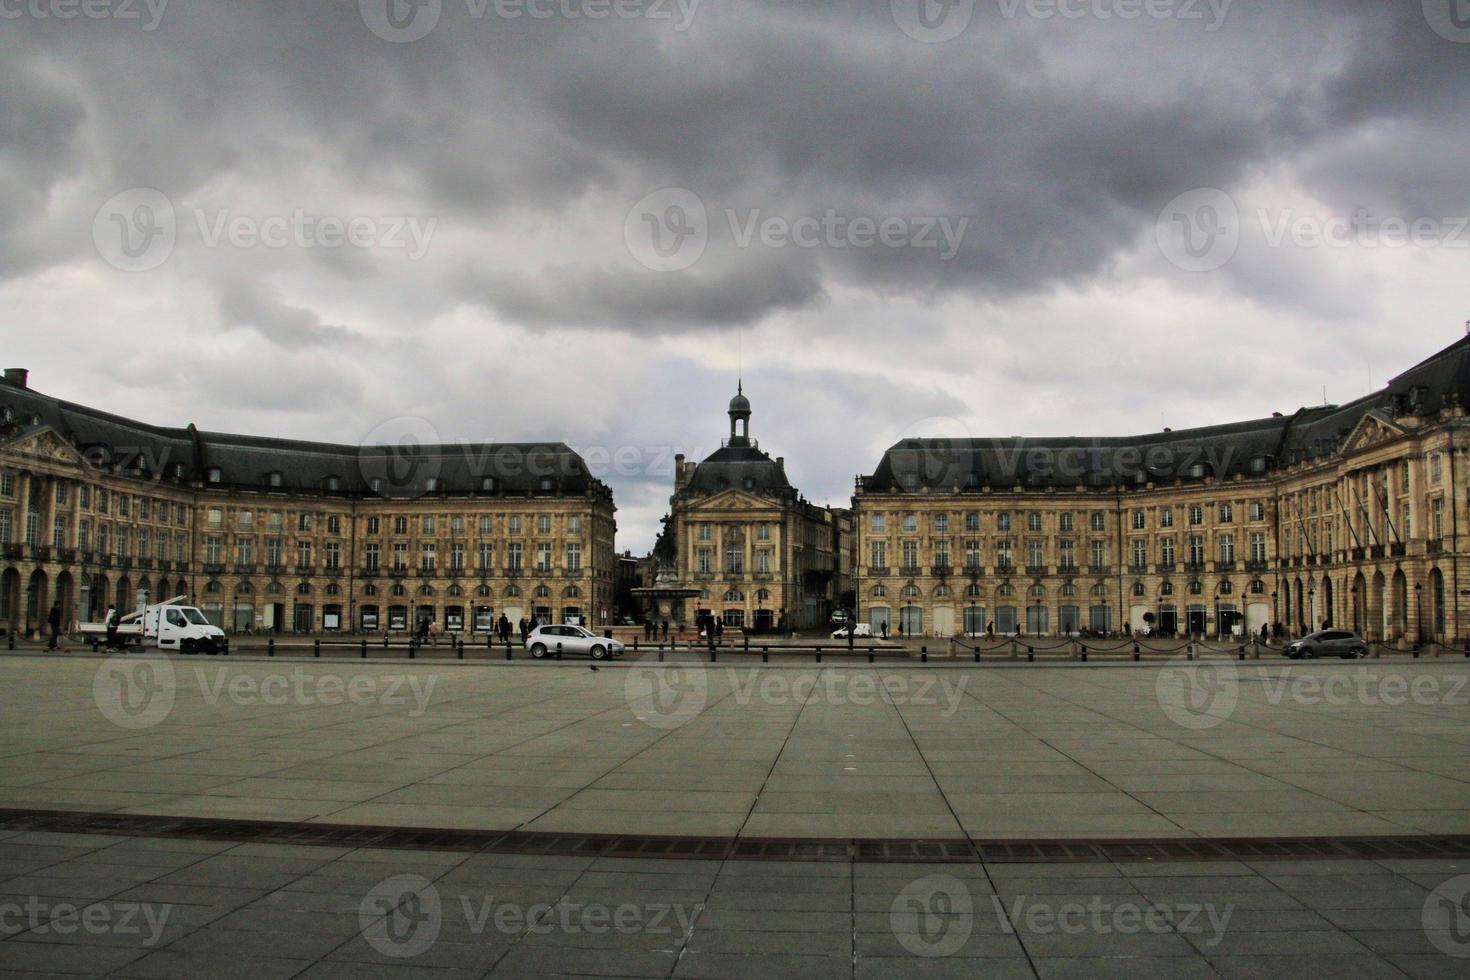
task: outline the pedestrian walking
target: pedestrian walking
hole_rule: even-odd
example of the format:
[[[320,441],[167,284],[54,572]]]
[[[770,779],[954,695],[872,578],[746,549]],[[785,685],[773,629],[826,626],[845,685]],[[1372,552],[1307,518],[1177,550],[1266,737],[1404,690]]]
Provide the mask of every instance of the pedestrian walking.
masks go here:
[[[58,602],[53,604],[48,616],[47,622],[49,628],[50,638],[47,649],[49,651],[60,650],[59,636],[61,631],[62,613],[60,603]]]
[[[669,631],[670,625],[668,619],[664,619],[661,624],[662,632],[662,639],[667,640],[669,636]]]
[[[105,641],[107,651],[115,651],[118,644],[118,612],[116,607],[109,605],[104,620],[106,635]]]

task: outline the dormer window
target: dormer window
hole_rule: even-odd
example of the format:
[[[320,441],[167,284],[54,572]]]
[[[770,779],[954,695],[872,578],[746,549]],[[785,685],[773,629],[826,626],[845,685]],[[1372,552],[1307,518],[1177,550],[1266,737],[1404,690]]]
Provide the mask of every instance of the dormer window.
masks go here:
[[[1252,459],[1251,466],[1252,472],[1256,474],[1264,474],[1267,468],[1267,458],[1264,456],[1257,456]]]
[[[183,480],[185,475],[185,470],[183,462],[174,462],[171,467],[171,475],[176,480]]]
[[[432,493],[438,492],[440,488],[440,481],[438,477],[426,477],[425,489],[427,493]]]
[[[539,484],[540,490],[550,492],[553,488],[553,480],[549,477],[541,477]]]
[[[222,472],[220,468],[216,467],[211,467],[206,472],[206,482],[210,484],[220,484],[222,481]]]
[[[280,489],[283,485],[283,476],[279,471],[274,471],[267,474],[266,481],[268,487],[274,489]]]
[[[494,477],[482,477],[481,484],[481,490],[484,492],[493,492],[496,488],[496,482]]]
[[[1188,478],[1199,479],[1204,477],[1205,473],[1203,465],[1197,463],[1190,466],[1187,471]]]
[[[341,485],[340,478],[334,475],[326,477],[325,484],[325,489],[330,492],[339,492]]]

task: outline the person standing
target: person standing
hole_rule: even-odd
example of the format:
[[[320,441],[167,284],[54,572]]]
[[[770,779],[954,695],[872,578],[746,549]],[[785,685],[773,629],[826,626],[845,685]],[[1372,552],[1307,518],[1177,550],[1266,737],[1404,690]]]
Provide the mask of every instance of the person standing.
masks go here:
[[[668,619],[662,619],[662,639],[667,641],[669,634],[669,623]]]
[[[62,614],[60,603],[53,603],[47,619],[50,637],[47,650],[51,651],[60,650],[59,636],[61,628]]]
[[[106,649],[110,652],[116,650],[118,634],[118,613],[116,607],[109,605],[104,620],[106,634],[105,641]]]

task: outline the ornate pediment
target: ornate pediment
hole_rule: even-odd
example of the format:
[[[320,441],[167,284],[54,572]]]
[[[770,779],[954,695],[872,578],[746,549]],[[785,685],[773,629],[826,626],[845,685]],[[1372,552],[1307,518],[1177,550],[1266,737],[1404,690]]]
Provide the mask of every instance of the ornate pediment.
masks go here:
[[[715,511],[751,511],[758,510],[769,511],[778,508],[773,502],[740,490],[727,490],[706,498],[689,503],[690,512]]]
[[[47,462],[80,467],[84,464],[83,456],[65,439],[50,428],[43,428],[14,438],[0,445],[6,454],[38,462]]]
[[[1396,440],[1408,434],[1408,429],[1385,415],[1371,410],[1363,416],[1343,443],[1342,454],[1346,456],[1372,449],[1378,445]]]

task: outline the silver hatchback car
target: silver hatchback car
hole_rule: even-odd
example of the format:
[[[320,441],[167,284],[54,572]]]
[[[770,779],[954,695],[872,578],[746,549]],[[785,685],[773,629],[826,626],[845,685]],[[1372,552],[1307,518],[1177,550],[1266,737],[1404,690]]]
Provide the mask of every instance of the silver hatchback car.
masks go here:
[[[540,659],[555,654],[559,645],[563,655],[587,655],[596,660],[624,655],[625,646],[619,641],[605,638],[579,626],[565,624],[540,626],[527,636],[525,646],[533,658]]]
[[[1285,648],[1285,655],[1292,659],[1308,659],[1335,656],[1345,659],[1366,657],[1368,651],[1366,641],[1354,633],[1343,630],[1326,629],[1318,631],[1290,643]]]

